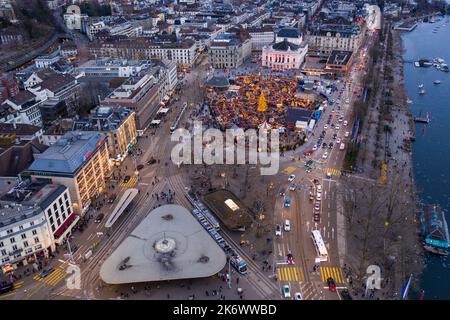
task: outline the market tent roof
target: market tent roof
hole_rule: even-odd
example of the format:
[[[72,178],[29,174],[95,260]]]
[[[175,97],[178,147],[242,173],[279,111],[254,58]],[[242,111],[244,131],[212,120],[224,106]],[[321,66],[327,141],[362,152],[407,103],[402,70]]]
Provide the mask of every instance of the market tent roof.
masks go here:
[[[207,86],[219,88],[227,88],[231,85],[230,84],[227,77],[219,76],[214,76],[207,82]]]

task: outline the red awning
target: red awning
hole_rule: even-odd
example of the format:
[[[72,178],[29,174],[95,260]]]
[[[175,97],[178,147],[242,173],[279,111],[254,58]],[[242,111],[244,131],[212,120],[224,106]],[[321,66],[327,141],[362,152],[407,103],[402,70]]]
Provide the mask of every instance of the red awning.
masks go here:
[[[60,237],[62,233],[64,233],[70,224],[75,220],[76,216],[77,216],[75,212],[73,212],[63,223],[54,233],[54,237],[57,238],[59,238]]]

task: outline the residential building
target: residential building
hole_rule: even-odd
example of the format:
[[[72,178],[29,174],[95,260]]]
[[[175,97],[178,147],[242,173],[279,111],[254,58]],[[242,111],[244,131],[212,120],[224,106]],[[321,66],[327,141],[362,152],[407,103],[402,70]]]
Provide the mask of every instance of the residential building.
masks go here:
[[[121,39],[117,38],[109,38],[104,41],[100,41],[89,44],[89,51],[91,56],[99,58],[103,57],[103,58],[140,60],[163,59],[175,61],[181,67],[185,66],[189,67],[192,66],[197,56],[196,48],[197,49],[195,41],[191,39],[184,39],[180,41],[167,43],[152,41],[154,40],[144,37],[143,37]]]
[[[20,266],[34,263],[54,252],[58,245],[62,244],[79,218],[72,209],[70,194],[65,186],[56,184],[28,183],[23,182],[12,189],[0,199],[0,264],[1,268],[9,267],[14,269]]]
[[[84,63],[75,69],[75,72],[87,77],[114,77],[127,78],[135,75],[151,66],[153,64],[149,61],[143,60],[130,60],[124,59],[116,60],[105,58],[102,59],[90,60]]]
[[[108,136],[107,142],[111,163],[119,165],[126,157],[129,151],[137,142],[137,133],[135,119],[135,112],[123,107],[112,107],[100,106],[91,111],[91,113],[88,118],[75,120],[73,128],[74,130],[83,131],[100,131]]]
[[[13,97],[6,99],[3,103],[3,105],[7,105],[11,108],[18,112],[18,116],[4,122],[11,123],[16,121],[19,123],[29,124],[41,127],[43,125],[42,120],[40,109],[45,99],[45,96],[44,98],[26,90],[20,92]]]
[[[48,54],[42,55],[39,56],[35,58],[35,63],[36,67],[41,69],[46,68],[47,68],[54,63],[60,60],[60,50],[58,49]]]
[[[308,29],[305,38],[311,51],[315,53],[332,54],[330,53],[334,50],[354,51],[358,49],[362,41],[364,33],[359,25],[344,25],[325,24],[321,25],[315,25]]]
[[[247,28],[247,32],[248,31],[251,38],[252,50],[253,51],[262,51],[263,47],[268,45],[274,42],[275,38],[275,34],[272,27],[267,26],[265,27],[257,27]]]
[[[224,69],[236,68],[243,64],[251,55],[252,45],[249,34],[242,29],[235,34],[231,33],[226,33],[218,35],[210,44],[208,51],[210,64],[213,68]]]
[[[78,214],[84,214],[87,210],[93,198],[105,191],[105,184],[111,173],[108,148],[105,134],[98,132],[76,131],[72,131],[67,133],[55,143],[42,153],[35,155],[35,160],[22,176],[28,176],[34,181],[45,181],[65,185],[69,190],[73,208]]]
[[[107,106],[122,106],[128,108],[136,113],[136,123],[138,134],[142,135],[149,125],[153,117],[156,113],[160,105],[161,100],[160,95],[160,85],[158,85],[159,79],[155,78],[151,71],[141,72],[137,75],[129,78],[119,87],[103,100],[102,105]]]

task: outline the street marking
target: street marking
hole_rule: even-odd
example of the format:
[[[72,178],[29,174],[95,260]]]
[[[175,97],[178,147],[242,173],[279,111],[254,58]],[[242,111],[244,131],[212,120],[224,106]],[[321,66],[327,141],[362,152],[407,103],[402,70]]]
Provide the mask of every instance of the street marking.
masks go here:
[[[285,168],[282,172],[289,175],[296,170],[296,167],[288,166],[290,167]]]
[[[35,275],[33,278],[34,280],[45,283],[50,286],[54,286],[63,279],[66,275],[66,271],[67,265],[65,266],[59,266],[46,277],[42,277],[39,275]]]
[[[123,182],[120,183],[119,186],[124,188],[128,188],[134,186],[134,185],[137,181],[137,180],[136,176],[132,176],[129,181],[125,183]]]
[[[329,277],[333,278],[336,284],[345,284],[345,282],[342,270],[340,267],[320,267],[320,272],[322,280],[322,281],[326,283]]]
[[[331,168],[326,168],[326,173],[328,173],[335,176],[339,176],[341,175],[341,171],[339,169]]]
[[[299,267],[277,267],[278,281],[295,281],[297,282],[304,281],[304,275],[302,269]]]

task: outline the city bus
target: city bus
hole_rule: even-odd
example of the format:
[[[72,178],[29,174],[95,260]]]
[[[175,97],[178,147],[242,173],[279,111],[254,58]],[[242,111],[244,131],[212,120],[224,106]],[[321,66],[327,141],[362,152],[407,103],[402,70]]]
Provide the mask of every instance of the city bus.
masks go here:
[[[328,253],[321,235],[319,230],[313,230],[312,233],[312,238],[318,257],[320,261],[328,261]]]

